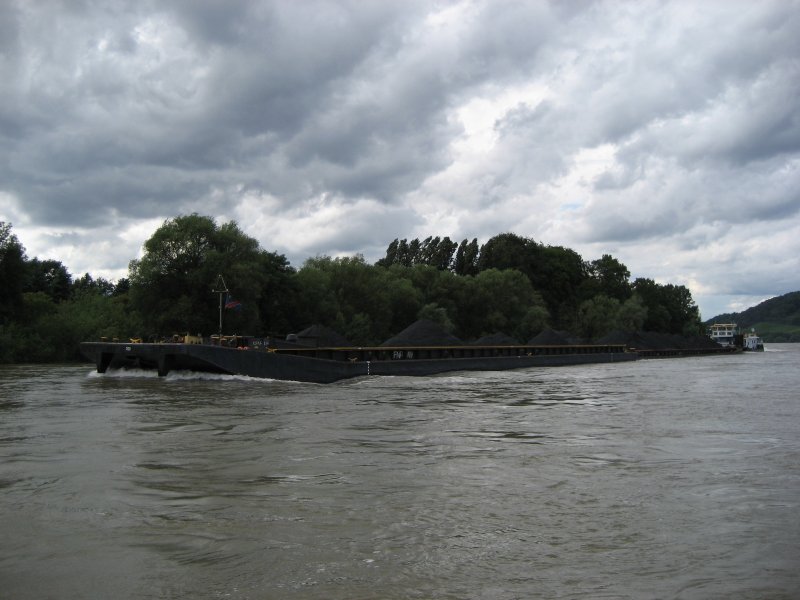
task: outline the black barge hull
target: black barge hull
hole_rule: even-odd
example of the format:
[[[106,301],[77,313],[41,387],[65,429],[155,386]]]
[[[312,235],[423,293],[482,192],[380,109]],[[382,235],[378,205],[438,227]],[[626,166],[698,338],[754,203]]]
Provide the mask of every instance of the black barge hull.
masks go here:
[[[620,345],[576,346],[464,347],[328,348],[279,349],[246,346],[238,348],[206,344],[85,342],[81,344],[81,353],[96,366],[98,372],[103,373],[110,368],[131,368],[154,369],[163,377],[172,371],[191,371],[238,375],[261,378],[319,383],[329,383],[344,379],[372,375],[395,376],[421,376],[458,371],[488,371],[630,361],[639,359],[638,353],[627,351]]]

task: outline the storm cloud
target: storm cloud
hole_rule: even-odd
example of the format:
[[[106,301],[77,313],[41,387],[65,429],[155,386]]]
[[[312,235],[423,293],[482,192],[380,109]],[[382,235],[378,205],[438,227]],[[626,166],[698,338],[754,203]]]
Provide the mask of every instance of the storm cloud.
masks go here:
[[[361,253],[375,260],[394,237],[488,238],[504,230],[577,250],[589,261],[609,252],[628,266],[634,276],[689,286],[705,317],[744,307],[800,287],[800,1],[502,2],[218,1],[115,1],[45,2],[20,0],[0,4],[0,220],[10,222],[31,256],[60,259],[71,271],[116,279],[125,275],[128,262],[164,219],[195,212],[237,222],[267,249],[283,253],[298,267],[307,256]]]

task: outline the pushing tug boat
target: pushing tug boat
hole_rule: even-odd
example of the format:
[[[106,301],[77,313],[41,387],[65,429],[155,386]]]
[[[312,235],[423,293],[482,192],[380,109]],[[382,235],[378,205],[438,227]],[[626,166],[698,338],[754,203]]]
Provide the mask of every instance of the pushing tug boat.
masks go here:
[[[711,339],[723,347],[737,347],[744,351],[764,351],[764,346],[763,341],[752,328],[749,332],[742,333],[736,323],[714,323],[708,327],[708,334]]]
[[[751,332],[747,332],[743,334],[742,345],[742,349],[746,351],[764,351],[765,349],[762,338],[758,336],[755,332],[751,330]]]

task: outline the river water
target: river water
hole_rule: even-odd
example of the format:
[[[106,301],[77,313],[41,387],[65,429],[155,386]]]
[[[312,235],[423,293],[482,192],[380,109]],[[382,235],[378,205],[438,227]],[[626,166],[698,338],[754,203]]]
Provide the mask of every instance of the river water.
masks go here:
[[[172,374],[164,380],[141,372],[97,375],[89,365],[0,367],[0,599],[130,598],[339,599],[448,598],[456,599],[565,598],[799,598],[800,588],[800,345],[772,345],[765,353],[412,378],[377,377],[326,385]]]

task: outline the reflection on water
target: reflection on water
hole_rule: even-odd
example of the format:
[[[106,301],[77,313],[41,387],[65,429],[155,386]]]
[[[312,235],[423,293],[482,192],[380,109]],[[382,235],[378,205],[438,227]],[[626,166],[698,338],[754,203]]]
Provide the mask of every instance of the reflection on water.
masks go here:
[[[799,587],[800,527],[798,520],[800,413],[796,396],[798,348],[786,345],[781,353],[411,378],[365,378],[327,386],[232,377],[171,374],[162,380],[143,372],[90,373],[86,366],[0,368],[0,512],[3,516],[0,567],[1,597],[238,598],[490,598],[792,597]]]

